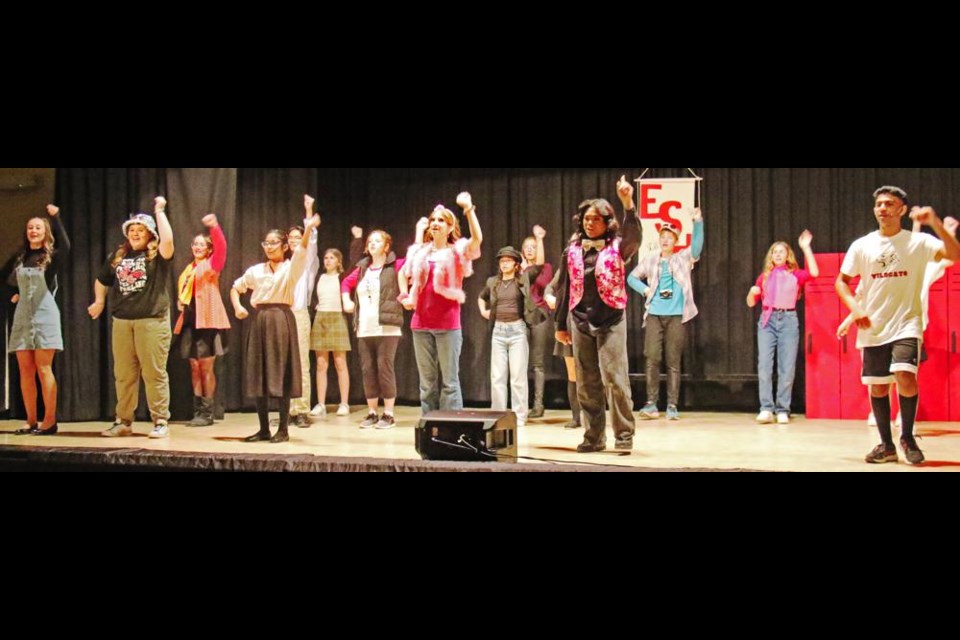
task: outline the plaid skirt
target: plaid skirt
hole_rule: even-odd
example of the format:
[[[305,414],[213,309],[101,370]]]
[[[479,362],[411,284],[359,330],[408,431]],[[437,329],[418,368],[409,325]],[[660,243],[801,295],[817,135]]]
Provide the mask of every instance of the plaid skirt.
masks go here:
[[[325,352],[346,352],[351,351],[350,337],[346,317],[342,312],[317,312],[312,329],[310,347],[312,351]]]
[[[243,380],[245,397],[300,397],[302,390],[302,376],[295,316],[288,305],[259,305],[254,314],[252,328],[247,336]]]

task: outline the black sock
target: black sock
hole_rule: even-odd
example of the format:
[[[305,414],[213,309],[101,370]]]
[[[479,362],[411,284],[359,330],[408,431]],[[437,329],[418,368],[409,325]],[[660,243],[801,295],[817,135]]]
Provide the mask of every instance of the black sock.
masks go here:
[[[269,401],[267,397],[256,397],[256,407],[259,420],[260,430],[260,434],[269,434]]]
[[[284,396],[279,401],[280,416],[279,419],[279,433],[287,433],[290,415],[289,416],[291,401],[291,396]]]
[[[888,394],[878,398],[871,395],[871,404],[881,439],[887,449],[894,449],[891,428],[891,410]]]
[[[902,430],[901,435],[908,439],[913,438],[914,434],[914,427],[919,395],[912,397],[906,397],[900,394],[899,398],[900,406],[900,414],[902,426]]]

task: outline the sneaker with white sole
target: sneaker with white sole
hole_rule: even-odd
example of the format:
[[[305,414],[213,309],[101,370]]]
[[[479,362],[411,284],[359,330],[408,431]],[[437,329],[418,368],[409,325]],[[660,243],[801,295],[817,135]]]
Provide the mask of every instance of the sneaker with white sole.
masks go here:
[[[781,425],[785,425],[790,423],[790,414],[783,412],[777,414],[777,423]]]
[[[396,425],[394,416],[387,414],[383,414],[379,420],[376,425],[376,429],[382,430],[393,429]]]
[[[767,410],[763,410],[758,414],[756,418],[756,422],[760,424],[769,424],[775,422],[775,417],[772,412]]]
[[[349,416],[351,412],[349,405],[341,404],[338,408],[336,415],[342,417]]]
[[[325,417],[327,413],[325,405],[321,404],[316,404],[318,405],[314,406],[310,413],[311,416],[316,417]]]
[[[371,411],[365,419],[360,424],[360,429],[370,429],[375,427],[379,422],[379,418],[376,412]]]
[[[899,458],[895,447],[888,448],[882,443],[874,448],[865,458],[865,462],[872,464],[897,463]]]
[[[900,443],[909,464],[916,465],[921,464],[925,461],[925,457],[923,453],[919,448],[914,437],[900,437]]]
[[[153,429],[149,434],[149,438],[153,439],[157,439],[168,438],[170,434],[169,426],[166,421],[159,420]]]
[[[108,437],[112,438],[117,437],[127,437],[133,435],[132,427],[117,420],[112,427],[100,433],[102,437]]]
[[[644,420],[649,420],[658,419],[660,415],[656,404],[652,403],[647,403],[641,410],[639,413],[639,417]]]

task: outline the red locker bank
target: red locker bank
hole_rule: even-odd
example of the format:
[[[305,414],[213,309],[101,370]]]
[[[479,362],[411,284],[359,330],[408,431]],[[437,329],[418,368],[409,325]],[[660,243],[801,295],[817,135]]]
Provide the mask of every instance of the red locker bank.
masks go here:
[[[857,326],[853,326],[847,336],[837,340],[836,329],[849,312],[836,294],[834,285],[845,254],[816,254],[821,276],[808,284],[805,291],[805,318],[804,349],[806,364],[806,396],[807,418],[865,420],[870,412],[866,389],[861,382],[861,358],[856,346]],[[918,421],[960,421],[960,353],[956,350],[960,328],[960,268],[948,269],[946,276],[933,285],[930,292],[930,322],[925,335],[925,347],[929,359],[920,366],[919,380],[921,396],[918,411]],[[857,279],[850,288],[856,289]]]

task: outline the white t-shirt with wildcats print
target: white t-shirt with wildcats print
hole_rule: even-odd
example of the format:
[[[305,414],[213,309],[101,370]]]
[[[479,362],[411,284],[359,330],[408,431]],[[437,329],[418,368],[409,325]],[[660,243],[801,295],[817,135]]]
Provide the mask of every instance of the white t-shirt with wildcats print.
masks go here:
[[[873,325],[870,329],[858,331],[857,348],[881,346],[902,339],[923,337],[923,311],[921,297],[926,267],[944,247],[943,242],[926,233],[914,233],[904,230],[892,237],[883,236],[877,231],[856,240],[848,250],[840,271],[850,277],[860,276],[862,284],[862,307]]]

